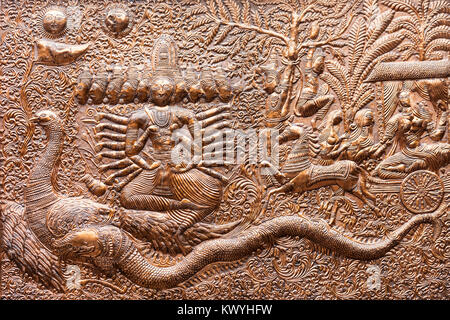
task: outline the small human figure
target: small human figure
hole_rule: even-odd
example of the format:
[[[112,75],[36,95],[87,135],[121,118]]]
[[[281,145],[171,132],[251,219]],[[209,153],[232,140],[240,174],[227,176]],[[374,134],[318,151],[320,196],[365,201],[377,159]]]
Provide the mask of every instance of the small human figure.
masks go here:
[[[343,120],[342,111],[338,109],[339,110],[334,110],[329,113],[326,123],[323,129],[319,135],[319,140],[321,149],[319,153],[320,158],[323,160],[321,164],[325,165],[330,164],[334,162],[334,160],[341,159],[343,153],[349,146],[348,142],[346,142],[347,138],[347,134],[339,135],[339,127]]]
[[[315,130],[317,126],[316,122],[322,119],[327,112],[334,101],[334,96],[329,94],[328,93],[328,86],[319,86],[319,78],[324,70],[325,57],[321,49],[320,50],[314,47],[309,49],[306,60],[307,60],[305,68],[305,78],[303,87],[296,104],[294,107],[294,112],[296,116],[304,118],[314,116],[311,120],[311,125]]]
[[[350,126],[350,132],[348,140],[349,145],[345,153],[344,158],[350,160],[360,163],[365,159],[367,159],[374,144],[373,134],[372,134],[374,123],[374,115],[372,110],[368,108],[364,108],[356,112],[353,123]]]

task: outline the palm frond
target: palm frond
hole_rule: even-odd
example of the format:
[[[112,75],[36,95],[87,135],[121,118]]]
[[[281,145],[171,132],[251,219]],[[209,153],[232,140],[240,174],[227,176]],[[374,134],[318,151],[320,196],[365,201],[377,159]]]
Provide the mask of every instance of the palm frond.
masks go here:
[[[364,19],[360,18],[355,23],[350,31],[349,36],[350,55],[349,72],[351,74],[356,66],[359,60],[363,54],[364,49],[366,40],[367,39],[366,26]]]
[[[392,10],[387,10],[376,18],[370,25],[368,29],[367,36],[368,39],[366,44],[366,48],[373,44],[378,38],[386,29],[394,18],[395,12]]]

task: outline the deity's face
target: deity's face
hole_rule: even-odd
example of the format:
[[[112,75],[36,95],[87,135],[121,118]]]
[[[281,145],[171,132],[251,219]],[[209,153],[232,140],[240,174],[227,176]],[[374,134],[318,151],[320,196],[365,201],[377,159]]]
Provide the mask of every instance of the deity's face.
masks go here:
[[[44,15],[43,20],[43,26],[46,31],[52,34],[57,34],[62,32],[66,26],[67,20],[65,14],[61,11],[55,9],[51,9],[53,10],[50,10]]]
[[[126,11],[120,8],[114,8],[116,9],[111,9],[107,14],[105,21],[105,23],[108,29],[115,33],[119,33],[125,30],[127,27],[129,23],[129,17]]]
[[[342,112],[339,112],[335,114],[332,119],[332,125],[339,125],[342,121]]]
[[[319,74],[323,72],[324,68],[324,61],[325,61],[323,56],[318,56],[314,61],[312,68],[315,72]]]
[[[362,127],[368,127],[373,126],[374,122],[374,116],[372,111],[370,110],[368,110],[364,112],[362,118],[361,116],[360,125]]]
[[[163,106],[169,104],[172,95],[174,91],[174,82],[170,78],[164,77],[158,77],[154,79],[151,85],[151,94],[153,103],[159,106]]]
[[[174,91],[175,101],[178,102],[180,101],[186,96],[187,92],[187,87],[186,83],[182,78],[178,78],[175,82],[175,87]]]
[[[399,95],[399,102],[401,107],[406,108],[410,108],[411,106],[410,96],[409,92],[405,91],[401,91]]]
[[[276,72],[267,72],[265,76],[263,86],[265,91],[269,93],[273,93],[278,85],[279,80],[278,73]]]
[[[89,83],[88,83],[85,81],[80,81],[82,82],[78,83],[75,89],[75,96],[80,103],[85,104],[87,101],[87,95],[89,88]]]

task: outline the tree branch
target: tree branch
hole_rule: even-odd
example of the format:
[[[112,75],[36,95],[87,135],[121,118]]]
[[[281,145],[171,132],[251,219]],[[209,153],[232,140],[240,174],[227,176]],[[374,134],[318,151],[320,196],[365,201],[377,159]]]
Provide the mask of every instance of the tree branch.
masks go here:
[[[354,17],[353,14],[344,27],[338,34],[327,39],[320,41],[311,41],[303,43],[296,48],[299,50],[305,48],[318,47],[323,46],[329,44],[334,41],[338,40],[347,30],[351,24],[353,20]]]
[[[252,25],[227,21],[221,20],[218,18],[210,14],[207,14],[210,18],[214,20],[216,23],[229,26],[253,31],[257,31],[257,32],[269,35],[282,40],[287,44],[288,44],[289,40],[286,36],[277,32]]]

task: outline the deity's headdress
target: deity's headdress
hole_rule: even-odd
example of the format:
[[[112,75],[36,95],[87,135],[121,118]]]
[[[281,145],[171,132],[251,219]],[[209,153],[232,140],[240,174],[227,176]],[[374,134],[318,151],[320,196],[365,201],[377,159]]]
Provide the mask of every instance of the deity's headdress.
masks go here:
[[[278,56],[276,52],[275,54],[272,50],[269,56],[264,64],[260,66],[260,69],[264,72],[266,76],[274,76],[276,77],[280,75],[281,64]]]
[[[177,47],[175,42],[171,36],[167,35],[161,35],[156,41],[153,49],[151,59],[152,73],[155,77],[160,76],[165,76],[174,79],[180,72],[178,66]]]

